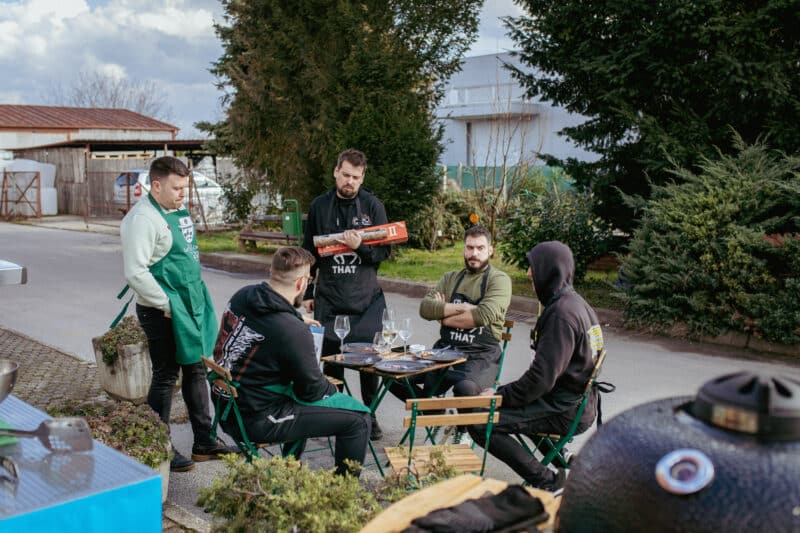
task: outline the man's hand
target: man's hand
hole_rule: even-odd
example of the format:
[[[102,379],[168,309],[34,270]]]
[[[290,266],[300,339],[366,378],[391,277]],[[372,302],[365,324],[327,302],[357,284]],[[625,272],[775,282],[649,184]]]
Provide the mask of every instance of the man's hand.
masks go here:
[[[444,302],[446,303],[446,299],[444,294],[439,292],[435,292],[433,296],[433,299],[437,301]]]
[[[354,230],[350,229],[344,231],[342,239],[337,239],[337,241],[347,246],[353,250],[357,249],[362,243],[362,238],[360,233]]]
[[[164,313],[164,317],[170,319],[172,318],[171,311],[169,310],[165,310]]]
[[[492,388],[485,388],[487,389],[483,389],[479,395],[482,396],[493,396],[497,394],[497,393],[496,389]]]
[[[310,317],[304,316],[302,316],[304,323],[308,325],[321,326],[320,322]]]
[[[307,299],[309,300],[304,300],[303,299],[302,304],[307,313],[313,313],[314,309],[314,300],[312,299]]]

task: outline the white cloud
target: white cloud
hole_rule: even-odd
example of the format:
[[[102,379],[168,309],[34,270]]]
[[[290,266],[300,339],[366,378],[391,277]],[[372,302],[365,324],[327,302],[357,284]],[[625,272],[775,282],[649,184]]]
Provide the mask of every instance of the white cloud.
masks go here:
[[[96,69],[97,72],[107,77],[111,78],[115,80],[119,80],[127,78],[127,73],[125,67],[117,64],[112,63],[100,64]]]
[[[509,16],[517,17],[524,13],[523,9],[510,0],[486,0],[481,11],[479,26],[479,38],[473,45],[467,55],[472,56],[503,52],[514,48],[514,43],[506,34],[507,30],[499,18]]]

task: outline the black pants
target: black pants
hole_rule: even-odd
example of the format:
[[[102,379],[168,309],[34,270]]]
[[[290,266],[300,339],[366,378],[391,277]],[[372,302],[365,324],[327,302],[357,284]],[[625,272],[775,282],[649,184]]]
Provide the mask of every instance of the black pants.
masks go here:
[[[530,435],[538,433],[546,433],[563,434],[568,430],[578,406],[572,411],[554,414],[543,412],[540,405],[535,402],[528,406],[517,408],[508,408],[502,407],[498,410],[500,415],[498,424],[494,424],[490,440],[489,453],[504,462],[527,482],[535,487],[552,479],[553,473],[526,450],[512,435],[517,434]],[[478,445],[485,447],[486,425],[468,426],[469,434]],[[580,433],[591,427],[591,421],[587,424],[581,423],[575,433]]]
[[[253,442],[283,442],[287,451],[297,441],[303,441],[309,438],[335,436],[335,458],[336,472],[340,474],[347,472],[345,458],[362,464],[366,454],[368,439],[371,429],[371,416],[367,413],[331,408],[300,405],[292,402],[290,415],[284,407],[270,414],[257,416],[243,415],[244,423],[249,439]],[[223,428],[227,433],[235,438],[240,435],[235,419],[231,417],[223,423]],[[296,457],[300,458],[305,446],[303,442],[295,453]]]
[[[370,374],[360,373],[360,385],[362,401],[365,405],[369,407],[377,392],[379,381],[379,376]],[[325,363],[323,369],[325,374],[344,381],[344,366]],[[340,350],[340,346],[339,341],[332,341],[326,338],[323,340],[322,352],[322,356],[338,354]]]
[[[213,443],[210,437],[211,427],[211,418],[209,412],[209,395],[204,364],[179,365],[176,361],[176,348],[171,319],[165,317],[162,310],[143,306],[136,304],[137,316],[147,338],[152,367],[152,378],[147,400],[148,404],[165,423],[169,423],[174,387],[181,369],[182,379],[181,388],[184,401],[186,405],[194,437],[194,445],[209,445]]]

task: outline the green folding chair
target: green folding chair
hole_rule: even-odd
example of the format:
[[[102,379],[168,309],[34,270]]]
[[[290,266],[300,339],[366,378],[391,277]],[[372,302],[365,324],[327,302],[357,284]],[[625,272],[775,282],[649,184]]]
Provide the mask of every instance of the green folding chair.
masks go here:
[[[409,473],[415,472],[421,474],[425,472],[430,459],[431,451],[438,449],[443,452],[446,463],[460,472],[474,472],[483,477],[493,425],[500,419],[497,410],[502,402],[502,396],[467,396],[463,397],[407,399],[404,406],[412,415],[404,417],[403,428],[409,428],[409,446],[386,447],[385,452],[389,463],[394,470],[408,469]],[[436,427],[451,426],[486,425],[486,444],[482,459],[468,444],[450,444],[443,446],[414,446],[416,427]],[[444,411],[449,408],[467,409],[471,411],[462,413],[425,415],[424,411]]]
[[[606,351],[602,350],[597,357],[593,371],[583,393],[578,410],[567,431],[563,435],[540,433],[528,435],[517,434],[513,435],[531,455],[536,456],[536,451],[542,456],[540,463],[546,466],[551,463],[564,468],[569,468],[570,458],[565,453],[565,446],[573,440],[582,416],[585,410],[593,387],[598,387],[600,393],[609,393],[615,391],[615,386],[609,383],[596,381],[599,375],[606,356]],[[597,415],[596,419],[598,427],[602,425],[602,415],[599,395],[598,398]],[[524,436],[531,440],[532,446],[527,443]]]
[[[501,384],[500,379],[503,368],[505,358],[508,344],[511,340],[512,336],[511,331],[514,325],[514,321],[506,319],[503,326],[504,330],[500,337],[503,340],[502,349],[498,370],[495,381],[495,388]]]
[[[226,422],[232,411],[236,420],[241,438],[235,440],[237,446],[244,455],[247,461],[251,462],[254,457],[260,456],[259,449],[265,449],[271,446],[280,445],[282,443],[254,443],[248,436],[237,402],[238,394],[238,383],[233,380],[229,370],[224,368],[208,357],[200,357],[208,370],[207,378],[212,387],[216,387],[227,394],[229,398],[224,398],[221,394],[217,396],[215,407],[215,415],[212,422],[211,435],[212,440],[216,440],[220,420]],[[295,453],[302,441],[297,441],[287,450],[284,445],[281,453],[284,457]],[[328,447],[333,451],[329,438]],[[226,405],[222,407],[222,401],[226,401]]]

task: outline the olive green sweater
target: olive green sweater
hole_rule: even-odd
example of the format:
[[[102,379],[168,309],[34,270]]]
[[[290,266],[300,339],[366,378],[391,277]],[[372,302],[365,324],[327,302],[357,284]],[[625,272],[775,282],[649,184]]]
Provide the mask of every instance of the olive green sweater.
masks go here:
[[[492,267],[489,274],[483,299],[472,312],[474,323],[478,326],[491,328],[492,335],[499,341],[500,340],[506,312],[510,304],[512,289],[510,277],[505,273],[496,268]],[[437,284],[433,291],[429,292],[420,303],[420,316],[428,320],[441,320],[444,316],[444,302],[437,301],[434,297],[435,292],[443,293],[449,303],[459,275],[463,271],[452,271],[444,274]],[[458,288],[458,292],[473,301],[477,300],[480,296],[482,279],[485,271],[473,274],[467,272]]]

